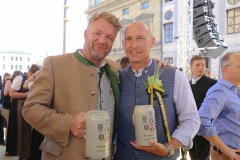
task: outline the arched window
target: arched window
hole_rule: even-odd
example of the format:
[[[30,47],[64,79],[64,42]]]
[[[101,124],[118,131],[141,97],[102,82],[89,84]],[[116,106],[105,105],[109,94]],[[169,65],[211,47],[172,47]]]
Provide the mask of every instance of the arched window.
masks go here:
[[[173,16],[173,12],[171,11],[167,11],[165,14],[164,18],[167,20],[170,20]]]

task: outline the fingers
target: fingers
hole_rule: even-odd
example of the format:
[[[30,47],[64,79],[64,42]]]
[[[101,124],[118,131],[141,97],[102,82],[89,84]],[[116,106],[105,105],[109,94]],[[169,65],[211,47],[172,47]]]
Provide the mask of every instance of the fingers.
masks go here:
[[[134,148],[139,149],[140,149],[140,145],[139,147],[136,143],[133,142],[130,142],[130,143]]]
[[[135,148],[139,150],[142,150],[149,153],[159,156],[167,156],[169,153],[168,147],[167,149],[163,144],[155,142],[156,141],[150,140],[149,141],[149,142],[151,146],[140,146],[133,142],[130,142],[131,145]]]
[[[149,140],[150,145],[153,147],[158,148],[158,143],[152,140]]]
[[[73,116],[71,123],[71,125],[70,130],[73,135],[78,138],[83,138],[86,133],[86,122],[85,118],[84,118],[87,114],[83,112],[81,112]]]
[[[87,113],[88,112],[80,112],[80,113],[86,120]]]

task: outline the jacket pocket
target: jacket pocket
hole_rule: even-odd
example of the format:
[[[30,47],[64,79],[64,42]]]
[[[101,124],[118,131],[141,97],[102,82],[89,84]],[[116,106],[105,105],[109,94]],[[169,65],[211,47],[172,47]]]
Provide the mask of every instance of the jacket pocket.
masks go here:
[[[45,136],[45,139],[44,140],[40,146],[40,148],[41,150],[51,154],[58,157],[61,156],[63,150],[63,146],[58,143],[54,140],[53,140],[50,138]]]

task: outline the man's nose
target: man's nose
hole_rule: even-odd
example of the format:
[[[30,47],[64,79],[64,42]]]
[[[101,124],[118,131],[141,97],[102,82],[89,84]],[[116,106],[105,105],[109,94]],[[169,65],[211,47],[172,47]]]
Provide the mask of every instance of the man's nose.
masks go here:
[[[100,35],[98,39],[99,43],[104,44],[106,41],[106,37],[103,35],[101,35],[101,37]]]
[[[138,46],[138,44],[136,40],[133,40],[131,44],[132,49],[133,48],[137,48]]]

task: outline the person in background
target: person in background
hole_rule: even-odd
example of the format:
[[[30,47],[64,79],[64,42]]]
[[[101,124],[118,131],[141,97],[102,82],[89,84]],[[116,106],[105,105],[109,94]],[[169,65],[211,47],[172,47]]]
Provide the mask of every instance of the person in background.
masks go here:
[[[34,80],[35,80],[39,73],[39,71],[36,71],[31,77],[24,82],[23,87],[26,89],[30,89],[31,85],[32,85]]]
[[[150,160],[176,160],[178,156],[178,149],[183,146],[188,149],[192,147],[192,140],[199,128],[200,122],[193,96],[187,79],[184,74],[174,67],[161,67],[159,72],[162,74],[159,77],[163,84],[163,88],[165,91],[162,96],[165,103],[171,138],[170,137],[171,142],[168,142],[161,110],[156,95],[154,101],[154,106],[156,118],[156,126],[158,143],[151,140],[149,142],[151,146],[149,147],[140,146],[134,143],[135,137],[135,132],[132,117],[135,105],[144,105],[149,104],[149,94],[143,83],[148,80],[148,77],[153,75],[157,63],[154,59],[150,59],[150,49],[154,46],[155,40],[148,26],[141,22],[132,22],[125,28],[123,44],[126,55],[129,59],[130,63],[124,70],[120,72],[120,103],[119,128],[117,134],[117,139],[116,160],[130,160],[134,159],[143,160],[149,159]],[[179,125],[177,129],[177,122],[179,119]]]
[[[192,79],[189,81],[197,107],[198,111],[205,97],[207,92],[217,81],[211,78],[207,77],[204,73],[205,73],[206,63],[204,57],[200,55],[194,55],[190,60],[190,69],[192,73]],[[193,160],[209,160],[210,154],[210,143],[204,137],[196,135],[193,140],[193,146],[189,151],[190,158]]]
[[[2,106],[1,114],[4,118],[4,137],[6,138],[4,138],[6,141],[7,130],[8,122],[9,118],[10,104],[9,107],[6,107],[6,103],[5,102],[6,96],[8,96],[8,92],[5,91],[5,88],[7,91],[8,87],[8,83],[6,86],[7,81],[11,78],[11,75],[9,73],[5,73],[3,77],[2,90],[1,96],[2,104],[3,108]]]
[[[125,69],[129,64],[129,60],[127,56],[125,56],[121,58],[120,62],[121,70]]]
[[[209,69],[207,68],[205,68],[205,72],[204,75],[210,78],[211,78],[211,73]]]
[[[32,130],[31,137],[31,155],[30,160],[41,160],[42,156],[42,152],[39,147],[43,141],[44,139],[44,135],[43,135],[39,132],[33,128]],[[36,71],[30,78],[26,80],[23,86],[26,89],[30,89],[31,86],[36,78],[38,77],[39,71]]]
[[[5,104],[5,110],[3,111],[6,111],[5,114],[4,113],[7,122],[6,141],[6,150],[5,155],[8,156],[15,156],[16,154],[16,141],[17,134],[16,136],[17,128],[16,123],[12,123],[16,121],[16,114],[15,109],[16,111],[16,106],[13,106],[12,103],[12,99],[9,94],[11,88],[12,82],[15,78],[17,76],[21,75],[22,73],[21,71],[17,70],[16,71],[15,70],[10,78],[11,79],[7,79],[4,88],[4,95],[6,103]],[[9,125],[9,121],[11,121],[12,125]]]
[[[12,105],[16,108],[12,111],[16,113],[15,116],[15,120],[13,119],[14,121],[9,121],[9,128],[11,128],[10,125],[12,125],[17,128],[15,133],[17,137],[16,138],[16,155],[22,160],[26,160],[30,157],[31,131],[31,126],[23,119],[22,112],[22,108],[25,101],[28,95],[28,89],[23,88],[23,86],[24,82],[32,76],[33,76],[35,72],[39,70],[40,68],[37,64],[33,64],[30,68],[26,74],[23,74],[14,78],[11,87],[9,94],[12,98]]]
[[[0,114],[0,145],[5,145],[4,134],[4,121],[5,121],[3,116]],[[2,78],[0,75],[0,93],[1,95],[3,91],[2,84]],[[1,99],[0,103],[1,107],[0,105],[1,108],[0,113],[2,109],[2,95],[0,98],[0,101]]]
[[[199,130],[198,135],[203,136],[209,141],[210,141],[212,145],[210,153],[211,153],[211,160],[240,160],[240,123],[239,119],[240,115],[240,52],[229,52],[222,57],[221,62],[222,78],[219,78],[217,82],[214,86],[209,89],[203,102],[198,112],[201,120],[201,125]]]

